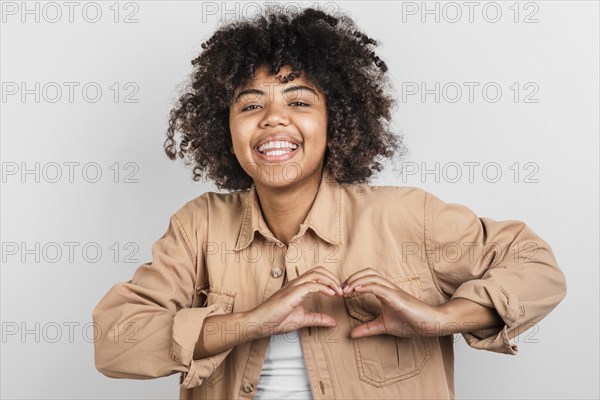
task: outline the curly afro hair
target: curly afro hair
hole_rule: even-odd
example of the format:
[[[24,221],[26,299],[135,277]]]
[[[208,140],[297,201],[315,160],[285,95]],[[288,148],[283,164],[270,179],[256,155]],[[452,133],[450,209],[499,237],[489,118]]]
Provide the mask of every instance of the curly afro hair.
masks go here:
[[[194,181],[198,181],[206,174],[219,188],[233,191],[249,189],[253,181],[230,151],[232,140],[229,128],[229,107],[233,104],[235,90],[246,85],[254,78],[257,69],[267,65],[275,76],[282,66],[289,66],[297,76],[302,75],[325,95],[328,115],[327,142],[324,166],[338,183],[366,183],[373,174],[382,170],[381,158],[404,153],[403,139],[390,131],[391,109],[396,103],[384,90],[391,85],[386,76],[387,66],[373,51],[378,42],[360,32],[351,18],[338,12],[335,16],[313,8],[282,13],[275,9],[268,9],[251,18],[230,22],[221,26],[208,41],[202,43],[203,52],[191,62],[194,67],[191,79],[170,115],[164,150],[170,159],[182,158],[187,166],[193,166]],[[178,151],[175,136],[176,132],[181,133]]]

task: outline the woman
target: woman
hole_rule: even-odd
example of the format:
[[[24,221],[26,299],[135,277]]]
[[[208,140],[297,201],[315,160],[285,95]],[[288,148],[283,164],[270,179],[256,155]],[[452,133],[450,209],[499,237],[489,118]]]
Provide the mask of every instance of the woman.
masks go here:
[[[376,42],[357,30],[351,19],[308,9],[292,15],[272,11],[263,16],[222,26],[202,48],[190,88],[172,112],[165,150],[173,160],[178,156],[194,167],[195,180],[205,174],[230,193],[205,193],[185,204],[172,217],[166,233],[152,246],[153,261],[139,267],[130,281],[113,286],[96,307],[92,318],[103,333],[95,343],[96,368],[109,377],[147,379],[181,372],[180,398],[454,398],[453,333],[461,333],[471,347],[515,355],[518,347],[508,341],[545,317],[566,295],[566,283],[549,246],[521,221],[498,221],[478,217],[464,205],[447,204],[422,189],[410,187],[382,187],[367,185],[368,178],[382,167],[377,159],[402,153],[402,143],[387,127],[393,101],[385,92],[387,66],[372,52]],[[183,135],[178,147],[174,137],[178,131]]]

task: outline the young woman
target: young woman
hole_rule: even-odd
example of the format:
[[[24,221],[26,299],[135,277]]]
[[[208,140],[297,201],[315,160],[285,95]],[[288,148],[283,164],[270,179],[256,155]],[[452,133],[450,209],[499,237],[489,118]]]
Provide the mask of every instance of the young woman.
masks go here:
[[[370,186],[367,179],[382,168],[379,158],[402,154],[402,141],[388,129],[393,100],[386,92],[386,64],[371,50],[378,43],[359,31],[350,18],[309,9],[293,14],[274,12],[222,26],[203,46],[204,52],[196,60],[192,84],[172,112],[165,150],[173,160],[178,156],[194,167],[194,178],[206,175],[228,193],[205,193],[185,204],[172,216],[167,231],[152,247],[153,261],[140,266],[130,281],[114,285],[95,308],[92,318],[103,333],[95,343],[96,369],[110,377],[145,379],[181,373],[180,399],[295,398],[343,399],[358,398],[454,398],[453,333],[461,333],[471,347],[515,355],[518,347],[508,341],[544,318],[566,295],[566,283],[548,244],[522,222],[480,218],[464,205],[448,204],[418,187]]]

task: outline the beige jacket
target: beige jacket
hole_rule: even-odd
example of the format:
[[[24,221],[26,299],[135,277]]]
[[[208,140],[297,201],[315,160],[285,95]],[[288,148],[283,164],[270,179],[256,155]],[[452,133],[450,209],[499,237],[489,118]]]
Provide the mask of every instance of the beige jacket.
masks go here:
[[[548,244],[521,221],[498,221],[479,217],[465,206],[445,203],[422,188],[337,184],[325,172],[309,215],[287,247],[272,235],[263,218],[254,185],[250,190],[228,194],[208,192],[188,202],[172,216],[166,233],[152,245],[152,261],[138,267],[130,281],[115,284],[94,308],[93,319],[100,334],[95,342],[95,367],[107,377],[145,379],[180,373],[180,399],[253,399],[270,337],[247,342],[205,359],[193,359],[193,351],[205,318],[210,315],[248,311],[261,303],[282,287],[286,279],[294,279],[321,264],[343,280],[356,271],[371,266],[402,289],[430,304],[439,305],[453,298],[465,298],[496,309],[505,323],[502,330],[462,333],[467,344],[473,348],[514,355],[519,348],[509,341],[545,317],[566,295],[566,281]],[[336,319],[338,326],[301,328],[299,334],[314,399],[385,399],[454,398],[453,335],[409,338],[382,335],[352,340],[349,334],[352,328],[376,317],[381,305],[370,292],[330,297],[315,293],[304,305],[309,311],[326,313]],[[245,334],[253,327],[239,327],[237,331],[219,334]]]

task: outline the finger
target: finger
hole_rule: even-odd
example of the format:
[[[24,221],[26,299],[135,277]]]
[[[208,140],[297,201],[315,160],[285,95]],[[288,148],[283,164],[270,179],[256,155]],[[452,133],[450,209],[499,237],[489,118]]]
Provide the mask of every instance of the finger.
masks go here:
[[[330,277],[336,284],[336,285],[341,287],[341,280],[332,272],[328,270],[322,266],[318,266],[308,271],[307,274],[309,274],[315,272],[321,273],[326,275]]]
[[[302,284],[306,282],[313,281],[325,284],[331,288],[340,295],[344,295],[339,284],[339,280],[331,273],[327,271],[329,273],[324,273],[320,271],[312,271],[301,276],[301,278],[297,278],[295,283],[292,283],[292,286],[297,286]]]
[[[331,327],[336,326],[336,321],[330,316],[325,314],[319,313],[306,313],[304,322],[302,326],[320,326]]]
[[[386,334],[385,327],[382,320],[381,316],[366,323],[360,325],[356,327],[352,330],[350,334],[353,339],[383,334]]]
[[[354,289],[356,292],[363,293],[365,292],[374,294],[381,300],[386,301],[384,302],[389,303],[390,295],[390,288],[386,286],[383,286],[377,283],[367,283],[369,284],[355,286]]]
[[[342,288],[345,284],[349,284],[357,279],[359,279],[363,277],[372,275],[377,276],[381,276],[381,274],[373,268],[372,267],[368,267],[364,269],[354,273],[347,277],[342,283]]]
[[[321,283],[326,285],[331,289],[337,294],[341,296],[344,294],[340,286],[336,282],[329,280],[325,282],[321,281],[321,279],[317,279],[316,281],[317,283]]]
[[[397,286],[395,285],[387,279],[379,275],[368,275],[353,280],[353,281],[349,282],[347,286],[343,289],[345,293],[351,293],[355,287],[360,286],[364,286],[368,284],[378,284],[382,286],[386,287],[391,290],[398,290]]]
[[[345,279],[342,283],[346,283],[350,281],[358,278],[362,276],[374,274],[378,274],[378,273],[374,268],[370,267],[365,268],[353,273]]]
[[[284,292],[284,300],[286,300],[289,306],[294,307],[301,305],[307,296],[312,293],[320,293],[329,296],[335,296],[336,294],[334,290],[323,284],[311,281],[307,281],[290,289],[290,291]]]
[[[334,274],[329,271],[326,270],[321,267],[317,267],[306,272],[293,280],[294,281],[300,281],[308,279],[311,280],[313,279],[315,275],[324,276],[328,277],[336,282],[340,280],[334,275]]]
[[[312,281],[308,281],[296,287],[296,290],[302,294],[302,298],[311,293],[319,292],[331,296],[335,296],[336,292],[328,286],[322,283]]]

